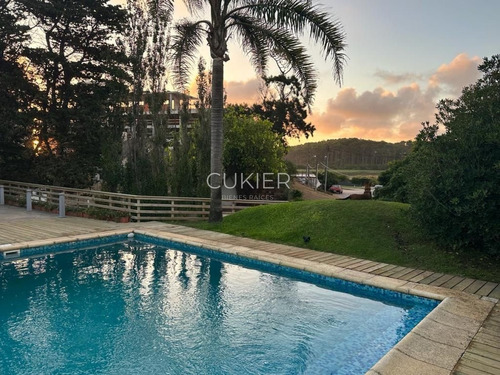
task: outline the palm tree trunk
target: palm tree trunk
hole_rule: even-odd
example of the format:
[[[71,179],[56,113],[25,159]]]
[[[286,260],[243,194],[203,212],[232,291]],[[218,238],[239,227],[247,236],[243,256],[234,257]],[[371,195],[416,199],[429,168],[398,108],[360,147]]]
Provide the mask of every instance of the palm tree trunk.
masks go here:
[[[222,58],[212,58],[212,99],[211,122],[211,196],[209,222],[221,222],[223,217],[222,212],[222,185],[223,181],[222,177],[223,169],[222,163],[223,151],[223,94],[224,62]]]

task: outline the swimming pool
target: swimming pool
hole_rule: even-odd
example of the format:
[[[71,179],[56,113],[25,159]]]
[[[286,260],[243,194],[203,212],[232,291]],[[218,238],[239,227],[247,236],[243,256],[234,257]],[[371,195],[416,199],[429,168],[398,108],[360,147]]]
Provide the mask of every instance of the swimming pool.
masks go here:
[[[136,235],[133,241],[123,236],[21,251],[24,258],[0,261],[0,374],[301,374],[363,374],[437,305],[436,301],[313,274],[264,262],[256,261],[147,236]]]

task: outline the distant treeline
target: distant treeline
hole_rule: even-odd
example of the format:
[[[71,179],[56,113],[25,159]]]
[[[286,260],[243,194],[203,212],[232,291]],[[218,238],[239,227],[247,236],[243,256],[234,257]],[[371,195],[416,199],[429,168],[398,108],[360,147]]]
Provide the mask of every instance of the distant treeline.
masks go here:
[[[297,168],[305,168],[308,163],[312,166],[316,164],[316,158],[318,162],[326,163],[326,156],[328,156],[328,166],[333,169],[386,169],[389,162],[403,159],[410,151],[412,147],[412,141],[394,143],[390,143],[382,141],[377,141],[365,140],[354,138],[346,139],[335,139],[290,147],[288,154],[285,159],[295,164]]]

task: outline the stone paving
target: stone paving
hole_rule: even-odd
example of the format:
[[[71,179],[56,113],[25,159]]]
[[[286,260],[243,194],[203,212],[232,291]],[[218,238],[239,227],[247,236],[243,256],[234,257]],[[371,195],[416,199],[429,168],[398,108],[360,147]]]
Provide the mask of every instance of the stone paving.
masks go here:
[[[499,285],[495,283],[398,266],[344,256],[271,243],[175,225],[154,222],[121,224],[73,217],[59,218],[55,215],[36,211],[30,212],[14,207],[0,206],[0,252],[19,248],[37,246],[116,233],[134,231],[262,260],[268,261],[357,282],[443,300],[441,304],[371,369],[367,374],[428,375],[450,374],[475,375],[500,375],[500,291]]]

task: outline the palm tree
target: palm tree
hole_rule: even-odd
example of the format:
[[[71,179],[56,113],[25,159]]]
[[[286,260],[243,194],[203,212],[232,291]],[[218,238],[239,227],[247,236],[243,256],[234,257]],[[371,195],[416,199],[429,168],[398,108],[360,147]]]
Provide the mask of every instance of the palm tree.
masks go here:
[[[210,48],[212,63],[211,157],[211,186],[221,186],[223,135],[223,94],[224,62],[229,60],[227,46],[228,40],[232,37],[237,39],[245,53],[249,55],[258,74],[264,76],[267,71],[269,60],[273,59],[282,66],[286,65],[301,82],[304,96],[311,104],[316,87],[316,76],[311,59],[299,39],[308,30],[310,38],[321,45],[325,60],[332,60],[334,78],[340,85],[345,58],[345,35],[339,22],[332,19],[330,15],[308,0],[184,0],[192,15],[202,14],[205,9],[210,11],[210,19],[194,20],[184,19],[176,25],[176,33],[173,38],[174,64],[174,74],[177,84],[182,86],[186,84],[197,53],[197,48],[206,40]],[[215,222],[222,221],[222,188],[211,189],[210,221]]]

